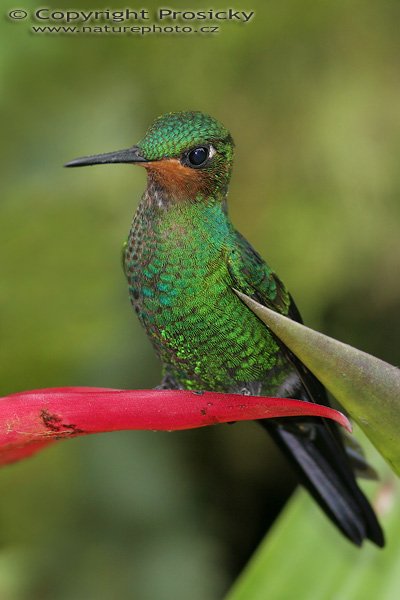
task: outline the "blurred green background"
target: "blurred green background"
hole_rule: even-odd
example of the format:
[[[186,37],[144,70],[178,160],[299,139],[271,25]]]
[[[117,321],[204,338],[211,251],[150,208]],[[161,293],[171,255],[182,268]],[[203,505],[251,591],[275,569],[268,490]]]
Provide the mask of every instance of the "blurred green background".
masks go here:
[[[159,366],[130,306],[120,263],[120,250],[145,183],[145,174],[123,165],[72,171],[64,170],[61,164],[77,156],[126,147],[138,141],[155,116],[168,111],[199,109],[218,117],[231,131],[236,142],[236,161],[230,193],[230,213],[235,223],[279,274],[292,292],[308,324],[393,363],[398,363],[399,314],[400,119],[400,39],[398,33],[400,6],[397,1],[350,0],[325,3],[290,0],[244,0],[234,8],[257,11],[249,25],[223,23],[217,36],[32,35],[27,21],[1,21],[2,127],[2,198],[0,204],[0,368],[1,394],[41,387],[72,385],[147,388],[159,383]],[[254,423],[177,433],[125,432],[72,440],[0,472],[0,600],[218,599],[224,594],[289,495],[295,482],[281,458]],[[46,4],[59,9],[102,9],[98,2],[59,1]],[[171,2],[174,8],[205,9],[199,3]],[[31,10],[39,5],[27,0],[19,8]],[[161,5],[150,1],[145,8],[153,9]]]

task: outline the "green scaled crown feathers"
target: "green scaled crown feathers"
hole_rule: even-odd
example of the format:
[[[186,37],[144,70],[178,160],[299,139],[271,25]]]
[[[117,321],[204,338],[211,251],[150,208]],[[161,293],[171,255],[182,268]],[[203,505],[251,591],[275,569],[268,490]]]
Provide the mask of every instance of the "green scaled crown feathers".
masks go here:
[[[231,161],[233,142],[227,129],[215,119],[201,112],[179,112],[164,114],[155,120],[138,145],[147,160],[159,160],[163,158],[171,158],[179,156],[183,151],[195,146],[210,143],[225,142],[225,160]]]

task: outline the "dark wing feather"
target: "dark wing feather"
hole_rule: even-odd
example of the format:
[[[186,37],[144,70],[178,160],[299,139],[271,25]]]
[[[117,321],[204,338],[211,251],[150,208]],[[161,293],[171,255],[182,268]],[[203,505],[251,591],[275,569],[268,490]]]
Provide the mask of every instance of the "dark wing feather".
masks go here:
[[[383,533],[371,506],[357,484],[352,467],[337,426],[331,422],[323,419],[315,419],[312,424],[305,427],[293,421],[278,422],[260,421],[297,470],[300,480],[332,520],[347,537],[359,546],[365,538],[368,538],[379,546],[384,546]],[[249,295],[262,304],[297,321],[302,322],[300,314],[293,300],[280,280],[253,249],[241,234],[236,233],[237,245],[228,255],[228,268],[233,281],[232,286]],[[281,349],[298,373],[301,383],[293,397],[322,404],[329,405],[325,388],[319,381],[278,339],[277,341]]]

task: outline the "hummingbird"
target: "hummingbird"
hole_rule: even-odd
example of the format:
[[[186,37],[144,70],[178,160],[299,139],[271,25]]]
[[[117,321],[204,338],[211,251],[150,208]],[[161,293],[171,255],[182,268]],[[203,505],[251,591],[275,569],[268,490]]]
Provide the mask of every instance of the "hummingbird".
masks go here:
[[[133,219],[128,239],[123,248],[123,267],[128,283],[131,302],[161,362],[162,378],[160,389],[180,389],[284,397],[329,404],[326,390],[316,377],[289,351],[239,298],[234,290],[238,290],[275,311],[301,322],[301,316],[289,292],[275,273],[231,223],[227,208],[227,197],[233,162],[234,142],[228,130],[216,119],[197,110],[164,114],[155,120],[139,143],[127,149],[74,159],[64,166],[71,167],[116,163],[126,163],[144,167],[147,173],[147,186]],[[343,534],[357,546],[367,538],[379,546],[384,546],[384,536],[374,511],[356,482],[355,472],[362,459],[352,457],[336,424],[321,418],[306,421],[293,419],[259,421],[293,465],[300,481]]]

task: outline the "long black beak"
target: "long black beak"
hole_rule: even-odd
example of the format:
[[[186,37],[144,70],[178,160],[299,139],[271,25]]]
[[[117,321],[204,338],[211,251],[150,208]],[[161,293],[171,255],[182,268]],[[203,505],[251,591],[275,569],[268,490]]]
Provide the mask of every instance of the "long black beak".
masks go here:
[[[101,164],[118,163],[141,163],[150,162],[141,155],[140,150],[136,145],[127,149],[101,154],[77,158],[65,164],[64,167],[77,167]]]

